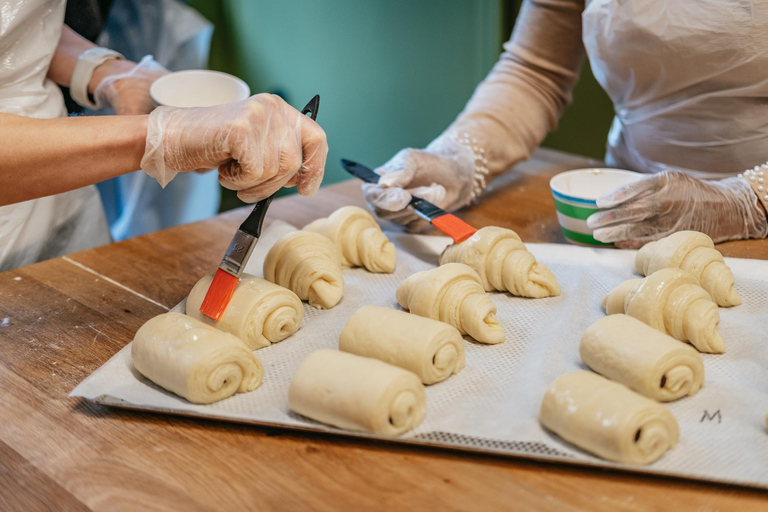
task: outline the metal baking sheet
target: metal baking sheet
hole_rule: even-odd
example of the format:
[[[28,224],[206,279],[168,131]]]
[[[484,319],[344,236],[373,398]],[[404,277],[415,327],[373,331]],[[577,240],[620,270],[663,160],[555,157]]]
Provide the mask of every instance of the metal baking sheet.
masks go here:
[[[343,431],[302,417],[289,410],[286,391],[297,366],[309,353],[322,348],[336,348],[338,336],[347,318],[363,304],[397,307],[394,290],[403,279],[414,272],[433,267],[442,248],[449,242],[447,238],[388,233],[398,248],[398,265],[394,274],[372,274],[360,269],[344,270],[345,296],[338,306],[325,312],[306,305],[302,329],[287,340],[256,352],[265,367],[264,384],[252,393],[240,394],[208,406],[194,405],[152,384],[131,366],[129,344],[78,386],[71,394],[110,406],[302,430],[517,457],[741,485],[768,489],[768,437],[764,419],[768,408],[768,328],[768,261],[729,259],[743,303],[739,308],[721,309],[721,332],[728,350],[722,355],[704,355],[705,385],[697,395],[667,404],[681,426],[680,444],[648,467],[616,464],[593,457],[543,429],[538,423],[538,408],[544,392],[553,379],[566,372],[585,368],[577,352],[582,331],[604,314],[600,305],[604,294],[624,280],[633,277],[634,252],[550,244],[528,244],[529,249],[555,272],[563,292],[560,297],[532,300],[492,292],[507,341],[491,346],[466,341],[467,368],[443,382],[427,387],[427,415],[421,426],[394,439]],[[266,230],[246,271],[258,275],[267,250],[278,237],[294,228],[278,222]]]

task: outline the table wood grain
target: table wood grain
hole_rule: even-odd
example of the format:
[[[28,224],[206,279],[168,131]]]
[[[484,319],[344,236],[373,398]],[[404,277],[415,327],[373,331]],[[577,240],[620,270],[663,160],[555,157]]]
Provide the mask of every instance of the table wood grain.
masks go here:
[[[354,439],[107,408],[66,395],[128,342],[143,322],[180,302],[199,278],[216,267],[237,224],[248,214],[243,208],[205,221],[178,227],[0,274],[0,510],[41,510],[407,510],[767,510],[768,493],[741,488],[627,474]],[[533,159],[492,185],[479,204],[459,214],[475,226],[492,224],[510,227],[530,242],[562,242],[547,180],[559,171],[600,164],[561,153],[539,150]],[[302,225],[345,204],[364,205],[358,184],[350,181],[324,188],[313,198],[292,196],[274,201],[268,217]],[[768,240],[727,243],[719,247],[725,255],[768,259]]]

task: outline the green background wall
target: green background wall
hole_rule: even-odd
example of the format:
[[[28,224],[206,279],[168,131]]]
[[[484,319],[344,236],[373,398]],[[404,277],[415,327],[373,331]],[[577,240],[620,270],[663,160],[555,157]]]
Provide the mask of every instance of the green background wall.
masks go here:
[[[520,1],[488,0],[196,0],[188,2],[216,25],[209,67],[238,75],[248,83],[252,91],[279,93],[290,103],[300,109],[317,92],[322,98],[318,121],[327,132],[330,150],[324,185],[348,178],[338,164],[340,157],[355,158],[373,167],[381,164],[403,147],[424,147],[456,117],[474,89],[494,64],[513,24]],[[544,145],[601,159],[613,107],[586,68],[576,89],[574,103],[568,110],[557,131],[549,136]],[[241,204],[232,195],[224,192],[222,210]]]

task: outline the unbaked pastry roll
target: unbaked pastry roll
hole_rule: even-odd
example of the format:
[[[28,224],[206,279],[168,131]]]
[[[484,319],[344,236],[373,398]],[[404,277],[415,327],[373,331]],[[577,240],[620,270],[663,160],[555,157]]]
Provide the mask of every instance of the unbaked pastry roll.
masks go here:
[[[679,268],[691,272],[699,281],[701,286],[711,295],[712,299],[718,306],[725,307],[741,305],[741,300],[734,286],[734,277],[729,267],[724,263],[724,259],[720,252],[715,249],[712,239],[705,234],[694,231],[680,231],[659,240],[647,244],[638,251],[635,261],[635,270],[645,276],[653,273],[662,268]]]
[[[464,340],[458,330],[445,323],[400,311],[376,306],[365,306],[351,316],[342,330],[339,341],[339,350],[376,359],[412,371],[427,385],[439,382],[460,371],[465,366]]]
[[[343,293],[342,269],[337,249],[329,239],[319,234],[305,231],[296,231],[285,235],[279,239],[269,251],[265,259],[263,267],[264,276],[267,280],[291,290],[297,294],[300,299],[308,301],[310,305],[322,309],[331,309],[341,300]]]
[[[426,398],[423,384],[414,373],[378,360],[334,350],[320,350],[311,354],[301,363],[290,385],[288,397],[289,405],[292,410],[314,420],[348,430],[387,435],[398,435],[419,425],[425,416]]]
[[[249,392],[260,386],[263,378],[263,366],[243,341],[236,337],[181,313],[171,312],[150,319],[137,332],[131,345],[131,357],[135,368],[143,375],[163,388],[198,404],[208,404],[228,397],[237,392]]]
[[[355,206],[345,206],[336,210],[327,218],[320,218],[304,227],[305,231],[317,232],[329,238],[337,247],[341,255],[341,259],[343,267],[365,267],[368,271],[390,273],[394,271],[396,260],[396,254],[395,247],[384,234],[376,221],[366,210]]]
[[[664,406],[631,390],[625,386],[588,371],[576,371],[559,377],[547,390],[542,401],[540,412],[540,420],[542,425],[567,441],[606,460],[632,464],[648,464],[658,459],[668,450],[675,447],[679,439],[679,426],[671,412]]]
[[[479,342],[491,344],[501,343],[504,339],[503,330],[496,317],[496,307],[484,291],[479,277],[475,271],[466,265],[459,263],[449,263],[427,271],[418,272],[410,276],[399,285],[396,292],[397,300],[402,307],[417,315],[445,322],[458,329],[460,333],[469,335]]]
[[[723,353],[725,349],[724,342],[718,330],[720,318],[717,306],[706,291],[698,285],[698,280],[690,273],[681,269],[666,268],[657,271],[644,279],[629,280],[607,294],[603,301],[607,314],[625,313],[678,340],[689,342],[701,352],[712,353]]]
[[[704,369],[701,355],[692,347],[656,330],[636,319],[621,313],[602,318],[587,329],[582,337],[579,350],[581,358],[591,369],[648,397],[663,402],[675,400],[687,395],[691,396],[697,393],[704,381]]]
[[[186,314],[196,319],[235,335],[245,342],[252,351],[283,340],[298,331],[303,318],[303,306],[300,299],[292,291],[255,276],[243,274],[226,309],[218,322],[202,314],[200,308],[213,279],[213,273],[200,279],[189,294],[186,304]]]
[[[529,252],[517,234],[513,230],[492,226],[479,229],[472,237],[461,243],[448,246],[441,255],[439,261],[440,265],[451,262],[465,263],[477,272],[486,291],[508,291],[513,295],[525,297],[540,298],[560,295],[560,288],[550,269],[543,264],[536,261],[535,257]]]

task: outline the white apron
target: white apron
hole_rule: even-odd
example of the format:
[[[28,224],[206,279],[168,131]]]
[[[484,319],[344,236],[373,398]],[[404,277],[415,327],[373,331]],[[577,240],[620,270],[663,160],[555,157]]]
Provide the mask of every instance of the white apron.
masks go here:
[[[658,172],[668,168],[684,170],[698,177],[715,178],[731,176],[768,160],[768,0],[588,0],[582,19],[584,43],[594,75],[613,101],[616,113],[608,138],[606,161],[613,165],[645,172]]]
[[[65,0],[0,0],[0,112],[39,118],[52,118],[67,115],[60,89],[46,77],[51,59],[59,40],[64,18]],[[6,270],[111,242],[99,195],[94,185],[74,191],[0,207],[0,271]]]

